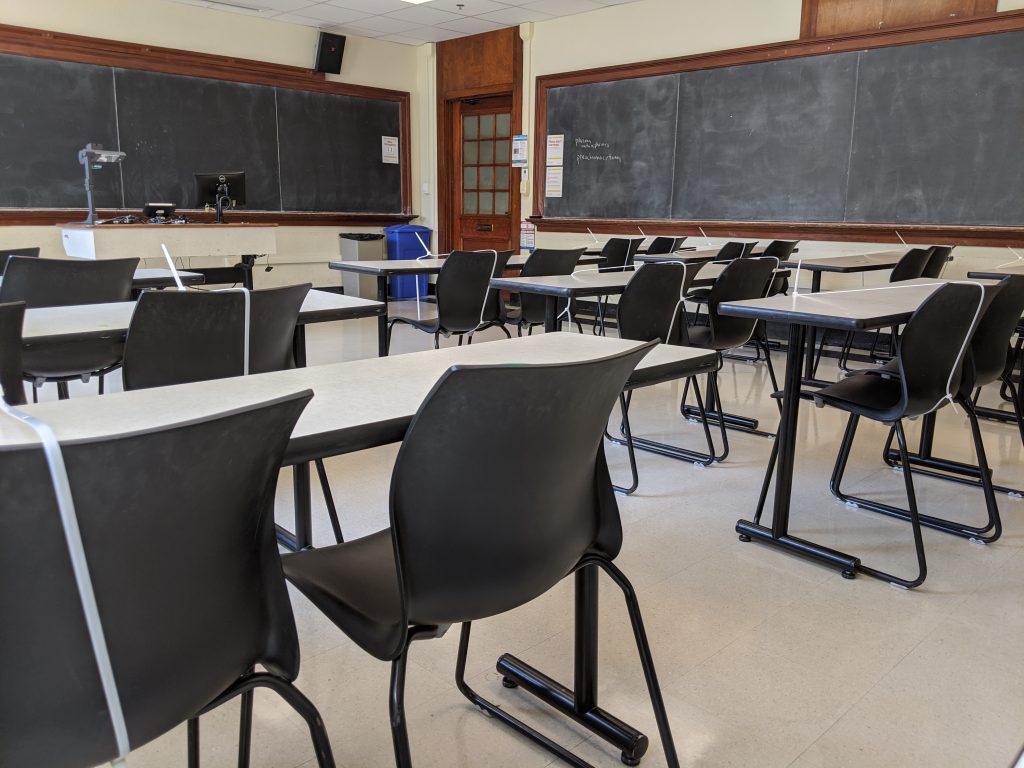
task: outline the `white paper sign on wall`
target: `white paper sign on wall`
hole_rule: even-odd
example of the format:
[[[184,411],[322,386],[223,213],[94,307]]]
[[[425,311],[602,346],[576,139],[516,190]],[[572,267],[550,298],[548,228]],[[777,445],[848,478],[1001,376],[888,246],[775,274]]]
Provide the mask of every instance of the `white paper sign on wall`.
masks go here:
[[[382,162],[386,164],[399,164],[399,141],[398,137],[382,136]]]

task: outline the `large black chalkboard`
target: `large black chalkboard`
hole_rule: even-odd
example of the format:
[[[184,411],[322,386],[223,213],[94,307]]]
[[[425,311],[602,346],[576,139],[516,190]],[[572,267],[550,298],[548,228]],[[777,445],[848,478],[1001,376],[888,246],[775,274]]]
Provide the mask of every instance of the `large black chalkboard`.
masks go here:
[[[763,221],[897,222],[954,225],[1022,225],[1024,217],[1024,31],[808,57],[550,89],[547,104],[547,133],[565,135],[563,197],[544,200],[545,217]],[[623,162],[577,163],[579,135],[623,158]]]
[[[95,175],[97,206],[136,209],[148,202],[171,202],[183,207],[195,207],[194,172],[245,171],[247,210],[334,211],[362,213],[397,213],[403,211],[400,167],[381,162],[381,136],[400,136],[401,116],[399,102],[67,62],[0,54],[0,207],[84,207],[85,197],[77,151],[90,141],[128,153],[121,166],[106,166]]]

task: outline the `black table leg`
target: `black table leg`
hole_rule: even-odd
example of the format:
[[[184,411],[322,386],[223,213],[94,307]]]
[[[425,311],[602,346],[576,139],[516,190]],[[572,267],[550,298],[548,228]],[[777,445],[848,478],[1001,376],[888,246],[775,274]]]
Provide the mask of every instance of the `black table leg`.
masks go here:
[[[298,551],[310,548],[312,544],[311,536],[312,516],[310,473],[309,462],[293,465],[293,492],[295,523],[294,533],[279,525],[276,527],[278,543],[292,551]],[[296,325],[293,337],[293,354],[296,367],[306,367],[305,325]]]
[[[545,313],[545,332],[549,333],[557,331],[559,327],[557,316],[557,311],[558,297],[554,296],[546,296]]]
[[[503,653],[496,665],[506,687],[520,687],[609,742],[622,753],[622,761],[628,765],[637,765],[649,747],[649,739],[636,729],[597,706],[598,658],[598,569],[594,566],[586,566],[575,573],[575,650],[574,691],[511,655]]]
[[[810,382],[815,380],[815,364],[816,350],[817,330],[815,327],[805,328],[806,334],[806,341],[807,349],[804,362],[804,379]],[[816,293],[820,292],[821,284],[821,277],[822,273],[819,271],[812,271],[812,281],[811,292]],[[799,286],[794,286],[795,290]]]
[[[736,525],[741,541],[757,541],[775,546],[839,569],[846,578],[853,578],[860,563],[859,558],[789,535],[788,528],[800,401],[801,372],[803,368],[805,347],[808,336],[805,326],[790,324],[782,412],[777,440],[777,457],[772,522],[771,528],[743,519],[739,520]]]
[[[382,314],[378,316],[378,356],[387,356],[389,352],[387,335],[388,317],[387,309],[388,289],[388,279],[386,275],[377,275],[377,301],[383,303],[384,307]]]

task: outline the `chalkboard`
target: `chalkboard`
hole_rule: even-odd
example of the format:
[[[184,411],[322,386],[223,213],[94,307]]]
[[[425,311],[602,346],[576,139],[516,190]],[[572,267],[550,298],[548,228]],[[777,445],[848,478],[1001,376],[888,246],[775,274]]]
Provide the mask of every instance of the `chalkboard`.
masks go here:
[[[0,55],[0,207],[84,207],[83,174],[76,152],[89,141],[127,152],[123,163],[104,167],[95,174],[96,207],[139,209],[147,202],[172,202],[182,207],[199,208],[194,186],[195,172],[246,171],[246,210],[400,213],[403,209],[400,166],[381,162],[381,136],[400,136],[401,116],[399,102],[136,70],[62,62],[14,55]]]
[[[544,198],[544,217],[821,222],[901,222],[919,224],[1017,226],[1024,222],[1024,31],[806,57],[548,89],[546,133],[565,135],[563,196]],[[578,161],[595,146],[622,161]]]

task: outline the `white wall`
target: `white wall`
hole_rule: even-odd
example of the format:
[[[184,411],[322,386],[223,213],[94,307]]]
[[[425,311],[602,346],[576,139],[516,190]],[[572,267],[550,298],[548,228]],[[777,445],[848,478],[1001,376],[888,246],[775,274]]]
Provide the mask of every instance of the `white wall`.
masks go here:
[[[0,23],[101,38],[245,58],[307,68],[312,68],[318,34],[316,29],[245,15],[196,7],[160,0],[0,0]],[[412,117],[411,172],[413,187],[412,209],[417,213],[421,211],[420,187],[423,179],[432,180],[422,158],[431,156],[424,146],[427,122],[422,55],[415,47],[364,38],[348,36],[341,76],[327,75],[330,80],[410,92]],[[339,256],[339,231],[376,231],[368,228],[339,227],[281,227],[278,231],[278,251],[273,272],[256,271],[257,285],[267,286],[309,280],[316,285],[337,285],[339,275],[328,270],[326,262]],[[0,247],[41,246],[46,257],[64,256],[57,227],[0,227]],[[160,267],[158,259],[148,263]]]

